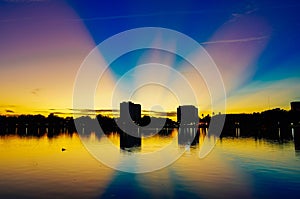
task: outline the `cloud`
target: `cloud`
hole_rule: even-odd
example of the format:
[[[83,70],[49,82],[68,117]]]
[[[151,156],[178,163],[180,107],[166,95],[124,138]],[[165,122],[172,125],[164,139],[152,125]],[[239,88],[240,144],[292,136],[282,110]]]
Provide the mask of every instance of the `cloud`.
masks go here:
[[[8,113],[16,113],[12,110],[6,109],[5,112]]]
[[[90,113],[88,112],[96,113],[94,112],[99,113],[114,112],[119,112],[119,110],[115,109],[67,109],[70,111],[84,113]]]
[[[75,21],[79,20],[88,21],[105,20],[118,19],[137,18],[144,17],[153,17],[158,16],[177,15],[183,15],[194,14],[198,14],[213,13],[220,12],[220,10],[216,10],[218,9],[214,10],[205,10],[187,11],[179,11],[161,12],[153,12],[142,14],[123,15],[106,16],[96,17],[85,18],[77,19],[72,19],[69,21]]]
[[[32,94],[38,96],[40,92],[41,89],[40,88],[36,88],[32,90],[31,93]]]
[[[158,111],[146,110],[142,110],[142,113],[148,115],[159,117],[173,117],[177,115],[177,112],[171,111],[173,112],[166,112]]]
[[[0,108],[16,108],[18,106],[14,105],[0,105]]]
[[[65,114],[82,115],[80,114],[89,115],[101,114],[105,115],[118,116],[120,112],[120,110],[116,109],[94,109],[96,110],[90,109],[73,109],[69,108],[71,109],[67,109],[67,111],[55,109],[48,109],[51,110],[53,113],[58,114]],[[173,117],[177,115],[177,112],[166,112],[147,110],[142,110],[142,115],[150,115],[156,117]],[[68,112],[69,111],[71,112]]]
[[[254,41],[261,40],[269,38],[269,36],[260,36],[258,37],[252,37],[237,39],[230,39],[222,40],[208,41],[200,43],[205,45],[208,44],[228,43],[244,42]]]

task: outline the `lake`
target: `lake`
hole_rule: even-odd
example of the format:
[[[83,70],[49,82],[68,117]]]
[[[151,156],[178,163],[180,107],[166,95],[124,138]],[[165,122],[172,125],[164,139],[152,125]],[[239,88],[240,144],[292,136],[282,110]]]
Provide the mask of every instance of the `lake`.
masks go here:
[[[204,135],[200,135],[197,143],[193,146],[187,148],[177,143],[177,132],[173,131],[169,136],[156,135],[141,139],[141,146],[136,150],[120,150],[120,134],[114,133],[99,138],[93,134],[89,135],[83,143],[78,134],[63,134],[50,138],[46,136],[38,137],[7,135],[0,137],[0,177],[0,198],[64,198],[68,197],[79,198],[163,198],[300,198],[300,151],[296,151],[293,140],[282,141],[248,138],[234,138],[230,137],[219,139],[211,152],[204,158],[199,158],[199,152],[203,143]],[[113,154],[109,151],[105,151],[108,141],[115,146],[121,157],[130,157],[136,154],[145,154],[157,151],[166,146],[172,146],[173,150],[186,149],[181,157],[166,167],[149,173],[130,173],[116,170],[99,161],[89,153],[83,144],[96,143],[99,147],[103,146],[105,153],[113,159]],[[131,164],[144,164],[139,162],[131,162]]]

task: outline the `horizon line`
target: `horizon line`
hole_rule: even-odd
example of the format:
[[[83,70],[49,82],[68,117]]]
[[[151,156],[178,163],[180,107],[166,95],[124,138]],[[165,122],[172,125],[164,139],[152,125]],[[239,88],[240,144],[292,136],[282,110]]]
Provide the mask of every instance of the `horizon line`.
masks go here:
[[[4,110],[7,112],[3,113],[0,113],[0,116],[11,116],[32,115],[37,115],[48,116],[51,114],[63,116],[62,115],[69,117],[70,116],[94,116],[101,115],[105,116],[109,115],[109,117],[119,115],[120,111],[120,109],[72,109],[68,108],[63,110],[75,110],[78,112],[71,112],[57,111],[63,109],[48,109],[48,111],[44,110],[38,111],[31,111],[33,112],[28,111],[28,113],[24,112],[23,113],[17,112],[10,110]],[[204,111],[207,112],[211,112],[211,114],[200,114],[198,111],[198,116],[203,115],[203,117],[208,116],[206,115],[213,116],[217,115],[242,114],[247,114],[260,113],[272,110],[277,110],[277,109],[285,111],[293,111],[290,109],[286,109],[278,107],[274,107],[276,108],[268,108],[263,110],[257,111],[248,111],[235,112],[237,111],[223,113],[221,112]],[[177,113],[177,111],[154,111],[145,109],[145,110],[141,109],[141,115],[155,117],[150,113],[155,114],[163,114],[165,115],[155,116],[158,117],[164,117],[171,116],[176,117]],[[108,113],[111,112],[111,114],[100,114],[103,113]]]

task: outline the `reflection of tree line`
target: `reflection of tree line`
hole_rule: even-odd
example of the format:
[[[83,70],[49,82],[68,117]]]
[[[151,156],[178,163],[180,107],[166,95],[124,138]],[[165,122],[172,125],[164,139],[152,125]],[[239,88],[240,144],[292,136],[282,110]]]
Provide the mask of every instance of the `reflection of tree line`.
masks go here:
[[[65,118],[59,117],[51,113],[50,115],[46,117],[42,115],[31,115],[9,116],[0,116],[0,135],[5,135],[14,134],[22,136],[42,136],[46,134],[50,137],[64,133],[70,133],[70,134],[84,131],[86,134],[90,134],[92,132],[96,132],[97,135],[100,135],[100,126],[101,128],[101,133],[107,134],[113,132],[120,132],[121,130],[117,124],[118,118],[114,119],[106,116],[98,115],[94,118],[87,116],[83,116],[75,119],[72,117],[67,117]],[[177,123],[170,119],[160,118],[150,118],[148,115],[140,119],[139,124],[142,127],[148,125],[152,119],[157,120],[163,120],[165,124],[163,129],[160,129],[159,133],[163,135],[168,135],[172,132],[169,130],[177,126]]]
[[[122,130],[118,127],[116,119],[100,115],[96,116],[96,118],[92,118],[88,116],[79,117],[74,120],[72,117],[62,118],[51,114],[47,117],[40,115],[1,116],[0,117],[0,135],[11,134],[15,134],[23,136],[42,136],[46,134],[51,137],[63,133],[73,133],[78,131],[93,132],[99,132],[99,123],[103,133],[118,132]],[[223,130],[221,136],[238,136],[275,139],[292,139],[297,134],[300,123],[300,111],[287,111],[279,109],[274,109],[259,113],[247,114],[227,114]],[[160,118],[150,118],[149,116],[145,116],[137,123],[141,126],[146,126],[153,120],[165,120],[164,128],[155,133],[158,133],[164,135],[168,135],[171,133],[170,129],[176,128],[180,125],[170,119]],[[216,119],[222,115],[214,115],[212,118],[208,115],[199,119],[199,126],[202,128],[207,128],[211,120]],[[74,121],[76,121],[76,128],[74,122]],[[153,133],[153,130],[149,131]]]
[[[55,114],[51,114],[47,117],[40,115],[31,115],[9,116],[0,116],[0,135],[16,134],[22,136],[36,136],[40,137],[46,134],[50,137],[57,135],[63,132],[66,133],[73,133],[75,130],[74,121],[72,117],[63,118],[53,115]]]
[[[300,125],[300,112],[294,111],[287,111],[277,108],[278,109],[268,110],[260,113],[246,114],[227,114],[223,130],[221,136],[250,137],[260,138],[277,139],[284,139],[289,140],[293,139],[296,133],[293,131],[298,129]],[[218,117],[218,115],[215,116]]]

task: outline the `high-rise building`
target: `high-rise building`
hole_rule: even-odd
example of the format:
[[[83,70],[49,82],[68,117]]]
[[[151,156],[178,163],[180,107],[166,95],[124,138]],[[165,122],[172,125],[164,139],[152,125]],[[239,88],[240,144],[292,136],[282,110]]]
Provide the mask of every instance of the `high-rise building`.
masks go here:
[[[300,111],[300,101],[293,101],[295,102],[291,102],[291,110],[294,111]]]
[[[124,102],[120,103],[120,119],[121,121],[126,123],[130,121],[132,121],[136,123],[139,123],[141,119],[141,105],[139,104],[135,104],[130,101],[128,102]]]
[[[135,104],[129,101],[130,102],[124,102],[120,103],[120,119],[121,123],[120,142],[120,148],[124,150],[127,148],[137,147],[137,148],[141,146],[141,137],[138,125],[134,125],[134,123],[136,124],[140,124],[141,118],[141,105],[139,104]]]
[[[198,124],[199,120],[198,113],[198,108],[192,105],[185,105],[183,106],[179,106],[177,109],[177,122],[184,125],[194,125]]]

